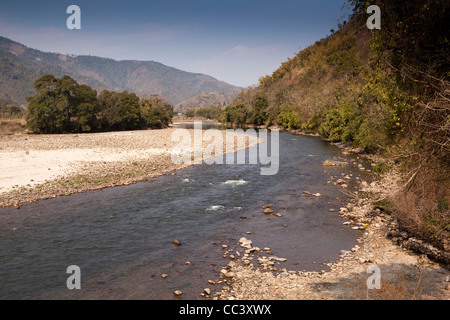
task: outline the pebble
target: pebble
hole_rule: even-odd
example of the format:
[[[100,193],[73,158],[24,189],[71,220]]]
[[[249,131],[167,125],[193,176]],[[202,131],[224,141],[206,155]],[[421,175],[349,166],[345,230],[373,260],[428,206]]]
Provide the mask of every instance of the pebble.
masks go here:
[[[252,248],[252,241],[244,237],[243,237],[239,239],[240,246],[246,249],[248,249]]]
[[[284,262],[288,260],[286,258],[282,258],[274,256],[271,256],[269,259],[280,262]]]
[[[180,296],[184,293],[180,290],[176,290],[175,292],[174,290],[174,295],[176,296]]]

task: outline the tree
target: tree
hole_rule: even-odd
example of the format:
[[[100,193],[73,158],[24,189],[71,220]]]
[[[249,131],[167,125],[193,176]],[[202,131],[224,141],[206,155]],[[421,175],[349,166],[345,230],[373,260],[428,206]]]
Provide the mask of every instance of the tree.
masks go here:
[[[37,94],[28,98],[27,128],[36,133],[55,133],[78,132],[87,132],[113,130],[132,130],[148,128],[165,128],[172,122],[173,114],[173,107],[163,99],[157,96],[142,100],[134,93],[126,91],[122,92],[113,92],[105,90],[98,96],[96,91],[87,85],[80,85],[73,79],[68,76],[63,76],[60,80],[52,75],[44,75],[36,80],[34,86]]]
[[[264,125],[267,119],[267,112],[266,112],[268,105],[268,103],[266,99],[262,97],[258,97],[255,102],[251,114],[250,123],[255,125],[258,126]]]
[[[81,85],[75,88],[75,96],[73,99],[77,106],[75,111],[75,115],[76,119],[73,126],[75,131],[84,132],[97,131],[101,129],[101,122],[98,118],[97,115],[99,111],[99,106],[97,98],[97,92],[88,86],[86,85]]]
[[[34,132],[39,133],[60,133],[65,131],[67,122],[68,98],[62,91],[61,86],[61,81],[52,75],[44,75],[35,81],[34,87],[37,92],[34,96],[27,98],[28,102],[27,127]]]
[[[144,120],[147,127],[157,129],[168,127],[172,120],[174,112],[174,108],[169,103],[159,96],[152,96],[151,98],[143,99],[140,102],[141,114]]]
[[[97,101],[97,92],[86,85],[79,85],[75,80],[68,76],[63,76],[60,80],[52,75],[45,75],[35,80],[34,87],[37,92],[34,96],[27,98],[28,102],[27,127],[34,132],[39,133],[87,132],[93,129],[99,129],[99,124],[96,117],[96,113],[98,108]]]
[[[130,130],[145,128],[145,122],[141,115],[139,100],[135,93],[130,93],[126,91],[119,93],[105,90],[98,96],[98,100],[100,111],[100,115],[102,123],[102,128],[108,130]]]

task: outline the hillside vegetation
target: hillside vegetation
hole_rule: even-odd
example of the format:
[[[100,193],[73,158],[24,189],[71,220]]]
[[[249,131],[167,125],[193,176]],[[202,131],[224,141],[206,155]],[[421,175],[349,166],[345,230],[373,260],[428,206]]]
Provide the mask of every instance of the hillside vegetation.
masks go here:
[[[240,126],[246,125],[267,126],[276,125],[287,128],[316,133],[332,141],[347,142],[362,148],[367,152],[382,155],[386,161],[377,165],[376,170],[381,173],[393,167],[400,169],[404,177],[404,187],[400,193],[379,205],[392,212],[399,221],[401,226],[412,235],[432,242],[439,247],[449,250],[450,212],[449,208],[450,196],[450,90],[449,85],[450,45],[448,21],[450,2],[443,0],[371,1],[381,8],[382,25],[380,30],[369,30],[365,24],[369,16],[365,11],[368,5],[367,1],[351,0],[354,12],[349,22],[340,24],[338,31],[303,50],[284,63],[270,75],[260,78],[259,85],[241,92],[236,100],[218,112],[218,120]]]
[[[237,92],[231,93],[211,92],[209,93],[204,93],[186,100],[180,103],[175,106],[175,110],[179,112],[184,112],[188,109],[205,108],[215,106],[224,106],[230,104],[234,99],[237,95]]]

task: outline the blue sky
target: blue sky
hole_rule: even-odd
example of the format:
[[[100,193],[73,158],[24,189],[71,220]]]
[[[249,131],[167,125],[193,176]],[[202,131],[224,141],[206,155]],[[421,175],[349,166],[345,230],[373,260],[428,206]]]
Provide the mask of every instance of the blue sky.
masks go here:
[[[44,51],[82,55],[87,54],[121,60],[152,60],[187,71],[207,74],[231,84],[244,87],[256,84],[260,77],[272,73],[281,63],[294,56],[297,52],[329,34],[332,28],[336,29],[338,21],[346,20],[351,11],[345,0],[257,0],[223,1],[207,0],[132,0],[126,1],[106,0],[61,0],[33,1],[15,0],[0,4],[0,34],[27,46]],[[69,16],[66,12],[67,7],[73,4],[81,7],[81,30],[67,30],[66,21]]]

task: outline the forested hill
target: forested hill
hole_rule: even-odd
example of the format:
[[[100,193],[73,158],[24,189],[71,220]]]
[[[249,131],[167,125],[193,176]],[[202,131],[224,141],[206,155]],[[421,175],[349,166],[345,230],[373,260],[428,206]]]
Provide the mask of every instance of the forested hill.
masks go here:
[[[103,89],[118,91],[128,90],[137,94],[142,97],[158,94],[162,94],[170,103],[174,105],[204,93],[217,92],[226,94],[238,93],[241,89],[206,75],[186,72],[152,61],[117,61],[112,59],[90,56],[74,56],[62,54],[48,53],[33,49],[3,37],[0,37],[0,99],[17,104],[26,104],[26,97],[34,94],[33,84],[36,79],[45,74],[52,74],[58,77],[69,75],[80,83],[86,84],[99,91]]]

